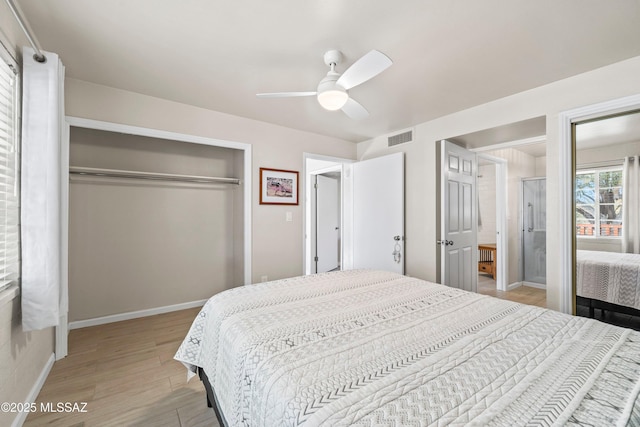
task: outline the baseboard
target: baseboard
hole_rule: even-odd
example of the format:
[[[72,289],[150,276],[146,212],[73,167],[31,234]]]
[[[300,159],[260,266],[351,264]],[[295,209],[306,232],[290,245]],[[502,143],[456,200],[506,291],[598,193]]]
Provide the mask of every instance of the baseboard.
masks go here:
[[[52,353],[46,363],[32,388],[23,403],[34,403],[48,376],[52,368],[55,361],[55,355],[56,354]],[[13,427],[19,427],[23,425],[29,413],[28,411],[18,412],[17,416],[14,420],[11,425]]]
[[[201,300],[149,309],[118,314],[83,320],[69,322],[69,330],[111,323],[138,318],[150,316],[176,311],[203,306],[207,300]]]
[[[510,291],[520,287],[523,285],[523,282],[515,282],[508,285],[507,286],[507,291]]]
[[[523,280],[522,284],[525,286],[536,288],[538,289],[542,289],[546,290],[546,284],[542,284],[533,282],[524,282]]]

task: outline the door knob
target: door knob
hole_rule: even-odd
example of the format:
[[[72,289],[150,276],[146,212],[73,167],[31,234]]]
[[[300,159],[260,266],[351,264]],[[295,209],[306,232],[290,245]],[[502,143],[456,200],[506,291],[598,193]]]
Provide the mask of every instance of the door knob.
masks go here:
[[[400,235],[397,235],[393,238],[396,243],[394,245],[394,250],[392,253],[394,260],[397,264],[400,264],[402,256],[401,252],[402,248],[402,247],[399,242],[402,239]]]

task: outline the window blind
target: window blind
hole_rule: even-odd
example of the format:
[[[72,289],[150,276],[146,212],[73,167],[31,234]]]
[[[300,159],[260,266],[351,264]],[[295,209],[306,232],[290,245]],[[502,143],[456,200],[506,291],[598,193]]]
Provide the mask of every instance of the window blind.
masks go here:
[[[19,107],[18,96],[19,76],[17,70],[17,66],[0,51],[0,291],[17,282],[20,276],[20,263],[19,202],[20,198],[19,185]]]

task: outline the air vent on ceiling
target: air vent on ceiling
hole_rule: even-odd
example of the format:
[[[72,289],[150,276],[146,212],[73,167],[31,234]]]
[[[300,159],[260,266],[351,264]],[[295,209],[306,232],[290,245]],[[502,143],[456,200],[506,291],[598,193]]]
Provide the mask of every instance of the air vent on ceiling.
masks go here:
[[[388,146],[390,147],[409,142],[413,141],[412,140],[412,130],[405,132],[393,136],[389,136],[388,139]]]

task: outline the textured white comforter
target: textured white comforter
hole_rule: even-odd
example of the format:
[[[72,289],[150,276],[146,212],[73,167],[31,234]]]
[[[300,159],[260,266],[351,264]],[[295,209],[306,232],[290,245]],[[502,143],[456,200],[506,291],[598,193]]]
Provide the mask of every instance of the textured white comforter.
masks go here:
[[[212,297],[197,317],[175,357],[193,370],[198,366],[204,368],[216,392],[222,412],[230,426],[414,426],[475,425],[479,426],[558,425],[640,425],[640,333],[587,319],[471,293],[404,276],[378,271],[346,271],[302,277],[232,289]]]
[[[576,291],[578,296],[595,299],[634,308],[640,310],[640,255],[634,254],[579,250],[577,250],[577,264]]]

